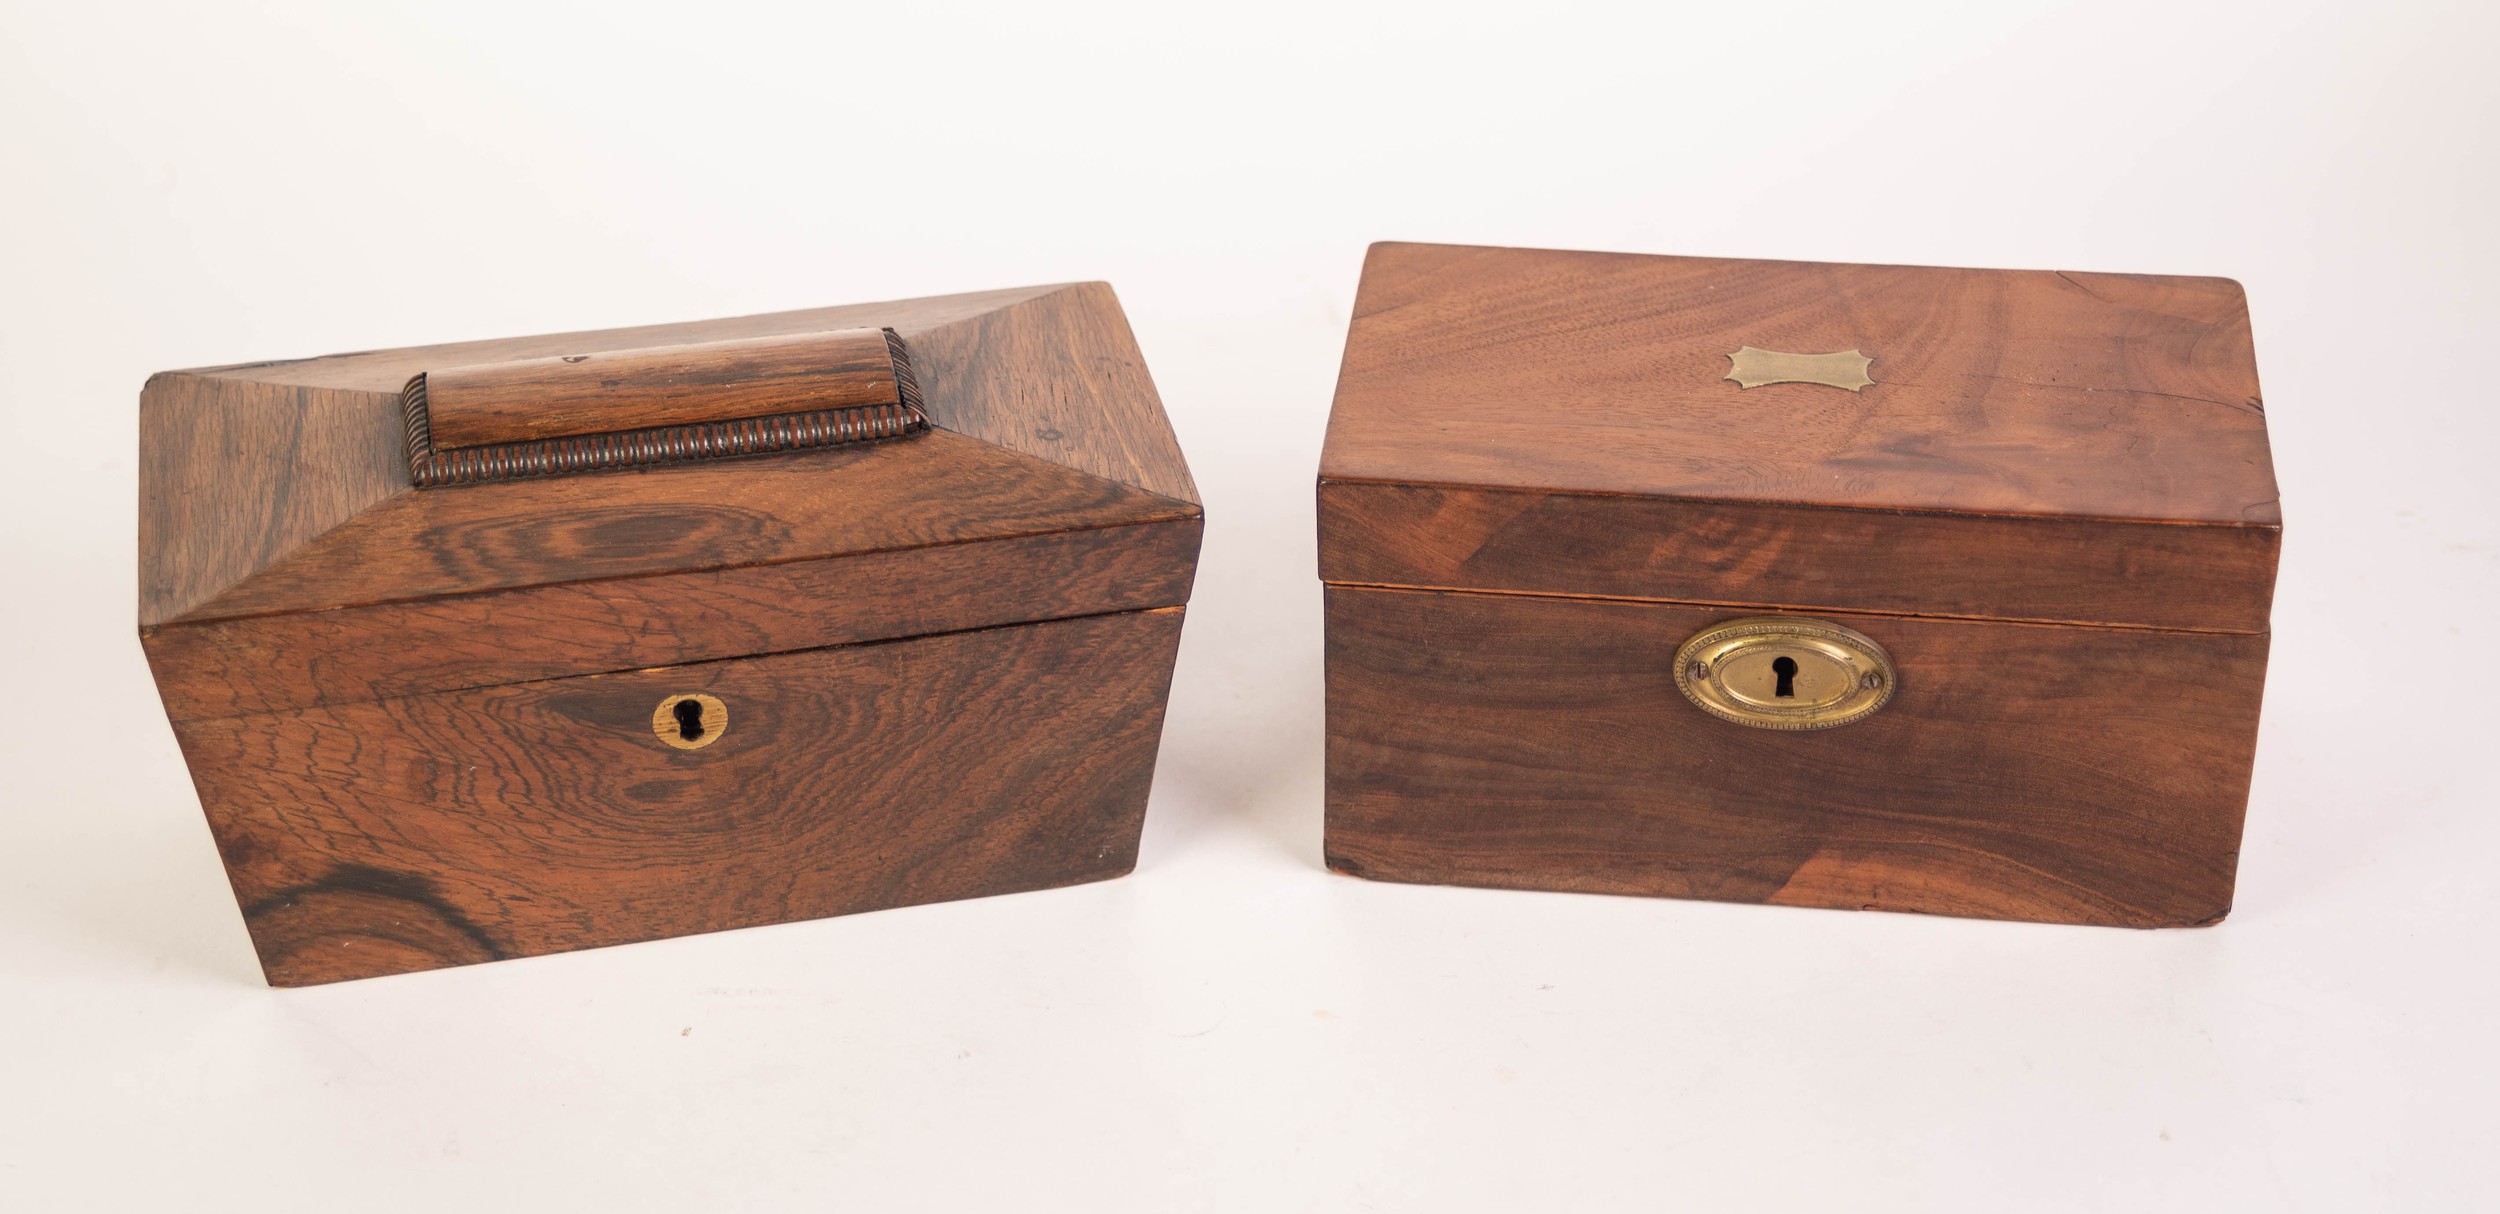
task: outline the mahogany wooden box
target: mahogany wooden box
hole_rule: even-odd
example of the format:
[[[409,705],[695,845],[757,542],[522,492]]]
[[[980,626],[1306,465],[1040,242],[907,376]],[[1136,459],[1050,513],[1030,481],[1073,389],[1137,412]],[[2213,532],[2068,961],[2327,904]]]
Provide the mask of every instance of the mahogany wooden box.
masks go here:
[[[2265,669],[2280,523],[2245,301],[2236,283],[2206,278],[1808,264],[1387,244],[1369,253],[1318,480],[1327,634],[1327,863],[1343,873],[1399,881],[1653,895],[2143,927],[2213,923],[2230,910]]]
[[[298,985],[1111,878],[1132,868],[1202,524],[1197,494],[1115,296],[1099,283],[160,373],[141,395],[140,637],[269,981]]]

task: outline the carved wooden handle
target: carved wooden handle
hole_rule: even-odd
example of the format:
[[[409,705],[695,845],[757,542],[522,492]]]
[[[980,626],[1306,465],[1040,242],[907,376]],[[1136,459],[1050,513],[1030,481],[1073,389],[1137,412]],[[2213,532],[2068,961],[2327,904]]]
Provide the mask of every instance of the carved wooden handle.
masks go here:
[[[904,436],[927,429],[905,347],[890,329],[851,330],[573,355],[439,369],[412,378],[403,394],[412,476],[421,487],[780,451]]]
[[[824,408],[899,403],[894,365],[882,330],[854,329],[824,333],[724,341],[682,346],[569,355],[428,371],[427,384],[434,443],[444,449],[541,440],[550,438],[723,421]]]

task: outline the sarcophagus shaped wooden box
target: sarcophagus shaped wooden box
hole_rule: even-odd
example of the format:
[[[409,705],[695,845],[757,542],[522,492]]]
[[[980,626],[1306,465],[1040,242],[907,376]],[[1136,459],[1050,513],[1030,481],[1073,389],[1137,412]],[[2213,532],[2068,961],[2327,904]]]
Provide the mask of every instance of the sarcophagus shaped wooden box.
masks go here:
[[[1087,284],[166,373],[150,379],[141,401],[140,637],[269,979],[295,985],[1102,879],[1132,867],[1202,523],[1192,482],[1112,291]]]
[[[1321,566],[1327,589],[1327,838],[1331,867],[1372,878],[2140,926],[2209,924],[2230,910],[2266,660],[2279,519],[2245,302],[2236,284],[2214,279],[1782,263],[1382,244],[1365,265],[1319,482]]]

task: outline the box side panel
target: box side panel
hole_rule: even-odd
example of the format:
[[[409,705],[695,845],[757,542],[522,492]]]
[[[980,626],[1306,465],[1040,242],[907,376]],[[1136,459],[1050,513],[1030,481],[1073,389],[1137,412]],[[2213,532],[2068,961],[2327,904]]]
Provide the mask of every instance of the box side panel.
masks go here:
[[[1127,872],[1134,862],[1183,610],[1169,608],[782,655],[181,723],[175,727],[270,981],[299,985],[1098,880]],[[662,742],[654,715],[667,696],[716,696],[727,716],[710,745],[683,750]]]
[[[1747,606],[2241,632],[2268,630],[2280,527],[2148,523],[2074,518],[1938,514],[1370,482],[1322,481],[1319,492],[1321,573],[1331,583],[1643,599]]]
[[[1823,614],[1884,644],[1897,665],[1898,691],[1881,713],[1855,724],[1811,733],[1751,729],[1711,718],[1680,696],[1671,667],[1680,642],[1734,613],[1707,607],[1330,587],[1327,596],[1327,857],[1332,869],[1400,881],[1682,897],[2143,927],[2211,923],[2230,909],[2269,638]]]

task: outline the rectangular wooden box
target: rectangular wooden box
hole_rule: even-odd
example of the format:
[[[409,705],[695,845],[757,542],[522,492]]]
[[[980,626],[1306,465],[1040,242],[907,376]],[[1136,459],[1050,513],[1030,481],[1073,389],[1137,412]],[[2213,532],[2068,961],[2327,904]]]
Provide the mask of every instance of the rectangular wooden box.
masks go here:
[[[141,399],[140,637],[270,982],[297,985],[1103,879],[1132,867],[1202,521],[1196,491],[1110,288],[1083,284],[167,373],[152,377]]]
[[[1319,478],[1321,565],[1327,600],[1327,859],[1334,870],[1386,880],[1671,896],[2142,927],[2213,923],[2230,910],[2265,668],[2280,519],[2243,292],[2222,279],[1809,264],[1388,244],[1373,247],[1361,285]],[[1826,622],[1868,637],[1890,658],[1890,684],[1873,715],[1829,728],[1750,727],[1705,711],[1679,678],[1678,649],[1706,628],[1747,617]]]

